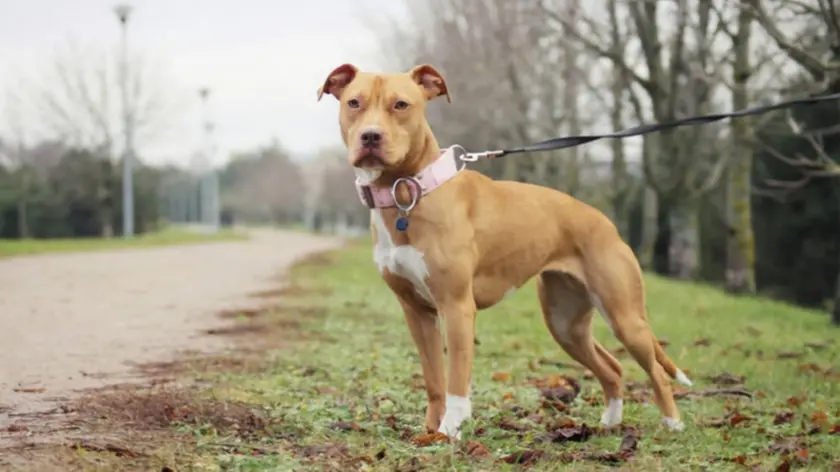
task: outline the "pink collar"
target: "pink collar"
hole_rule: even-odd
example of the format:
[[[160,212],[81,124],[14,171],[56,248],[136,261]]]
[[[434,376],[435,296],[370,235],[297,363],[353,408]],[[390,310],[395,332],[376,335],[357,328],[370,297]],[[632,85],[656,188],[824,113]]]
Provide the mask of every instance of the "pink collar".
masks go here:
[[[442,151],[438,159],[420,172],[407,180],[416,182],[419,186],[421,191],[417,201],[459,173],[459,169],[454,151],[451,147]],[[355,184],[358,196],[363,204],[369,208],[387,208],[396,206],[391,187],[382,187],[371,184],[364,184],[357,178]]]

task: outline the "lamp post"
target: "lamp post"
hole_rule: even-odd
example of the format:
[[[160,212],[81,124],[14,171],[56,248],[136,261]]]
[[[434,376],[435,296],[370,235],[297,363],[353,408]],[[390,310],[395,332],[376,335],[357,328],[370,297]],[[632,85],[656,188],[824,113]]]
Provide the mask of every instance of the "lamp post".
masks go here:
[[[129,104],[128,91],[128,68],[127,23],[133,7],[128,4],[122,3],[114,6],[114,11],[120,23],[122,32],[120,74],[125,141],[123,155],[123,238],[132,238],[134,231],[134,203],[133,180],[133,119]]]
[[[214,123],[210,119],[208,103],[210,92],[210,88],[204,87],[199,90],[199,95],[202,101],[203,115],[203,152],[205,156],[205,171],[202,177],[202,189],[201,196],[203,219],[206,224],[208,224],[210,232],[218,232],[220,224],[219,197],[218,179],[214,165],[214,159],[215,148],[213,140]]]

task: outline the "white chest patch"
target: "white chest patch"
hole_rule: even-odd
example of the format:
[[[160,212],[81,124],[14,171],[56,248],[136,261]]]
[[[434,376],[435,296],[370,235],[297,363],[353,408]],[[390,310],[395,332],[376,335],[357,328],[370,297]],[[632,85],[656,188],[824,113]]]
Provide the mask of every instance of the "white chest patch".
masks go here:
[[[410,245],[395,246],[379,210],[373,209],[371,215],[376,233],[376,244],[374,248],[374,260],[381,274],[387,268],[389,272],[407,279],[414,287],[418,294],[430,303],[434,303],[427,285],[428,269],[425,263],[423,253]]]

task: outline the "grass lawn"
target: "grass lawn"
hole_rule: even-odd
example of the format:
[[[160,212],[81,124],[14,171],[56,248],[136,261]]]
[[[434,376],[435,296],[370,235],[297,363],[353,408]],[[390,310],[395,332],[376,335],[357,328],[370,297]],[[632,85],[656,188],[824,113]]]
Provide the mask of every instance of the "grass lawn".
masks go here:
[[[395,299],[375,272],[368,243],[360,243],[332,255],[331,265],[300,265],[293,271],[293,282],[301,295],[286,302],[322,315],[309,318],[306,340],[279,353],[262,372],[228,373],[216,379],[215,398],[252,404],[277,423],[260,439],[228,438],[240,445],[235,454],[204,449],[223,470],[516,470],[523,462],[533,470],[597,470],[618,464],[633,470],[740,470],[747,466],[772,471],[785,462],[794,470],[839,470],[840,462],[840,383],[838,379],[839,330],[829,327],[827,315],[768,301],[729,297],[714,289],[648,276],[647,287],[651,323],[670,356],[696,383],[688,391],[675,385],[686,430],[675,434],[664,429],[642,371],[629,357],[618,352],[628,386],[623,428],[603,432],[598,424],[603,407],[599,384],[577,368],[548,334],[539,312],[533,283],[492,309],[479,313],[477,347],[473,378],[473,419],[466,425],[462,443],[446,444],[422,438],[425,398],[417,355]],[[603,321],[596,316],[595,335],[609,350],[620,348]],[[583,388],[560,403],[546,398],[546,393],[566,390],[572,378]],[[190,429],[201,444],[219,443],[216,435]]]
[[[0,258],[14,256],[61,252],[77,252],[128,248],[149,247],[245,239],[245,235],[230,229],[223,229],[215,234],[208,234],[177,228],[169,228],[157,232],[138,235],[128,241],[119,236],[110,239],[98,238],[54,239],[0,239]]]

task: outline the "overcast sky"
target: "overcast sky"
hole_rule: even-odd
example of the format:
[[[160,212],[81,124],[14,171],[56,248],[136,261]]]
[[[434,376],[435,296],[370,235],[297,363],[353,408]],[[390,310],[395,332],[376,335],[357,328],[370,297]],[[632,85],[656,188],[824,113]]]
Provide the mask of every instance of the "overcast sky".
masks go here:
[[[394,0],[133,0],[134,10],[129,22],[129,46],[155,66],[155,75],[178,100],[180,113],[154,141],[137,143],[145,159],[157,162],[179,160],[184,164],[199,145],[201,112],[197,89],[203,85],[212,88],[210,103],[221,159],[234,151],[265,144],[274,138],[298,155],[310,155],[323,145],[338,145],[337,102],[330,96],[316,103],[316,90],[331,69],[347,61],[366,69],[382,70],[382,63],[377,60],[377,41],[364,19],[368,13],[402,15],[401,2]],[[121,33],[110,0],[0,0],[0,92],[19,83],[37,80],[41,70],[48,67],[57,47],[74,42],[89,48],[116,51]],[[28,127],[38,127],[32,108],[24,110]],[[0,133],[8,129],[0,122]]]

